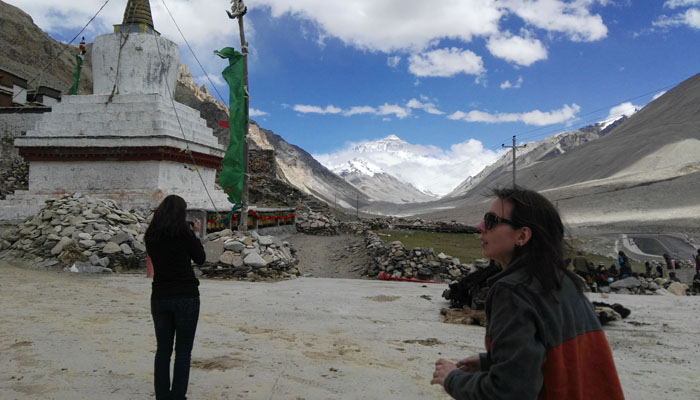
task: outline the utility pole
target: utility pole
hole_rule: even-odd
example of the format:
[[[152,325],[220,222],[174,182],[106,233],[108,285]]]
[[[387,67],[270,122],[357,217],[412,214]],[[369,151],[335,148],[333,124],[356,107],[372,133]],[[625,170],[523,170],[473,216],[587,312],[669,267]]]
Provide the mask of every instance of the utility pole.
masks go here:
[[[242,0],[231,0],[231,12],[226,11],[231,19],[238,18],[239,33],[241,45],[241,52],[243,56],[244,70],[245,109],[245,127],[243,144],[244,162],[244,171],[243,184],[241,196],[241,209],[240,213],[241,217],[238,228],[239,231],[247,231],[248,227],[248,198],[249,176],[249,146],[248,142],[249,126],[249,103],[250,97],[248,83],[248,65],[247,61],[248,49],[248,44],[245,38],[243,18],[247,11],[247,8]]]
[[[512,144],[511,146],[507,146],[504,144],[502,144],[503,149],[504,148],[508,147],[512,149],[512,162],[513,182],[513,187],[517,186],[516,185],[516,149],[518,148],[522,148],[526,147],[526,144],[518,146],[516,144],[516,137],[517,136],[513,135],[512,140]]]

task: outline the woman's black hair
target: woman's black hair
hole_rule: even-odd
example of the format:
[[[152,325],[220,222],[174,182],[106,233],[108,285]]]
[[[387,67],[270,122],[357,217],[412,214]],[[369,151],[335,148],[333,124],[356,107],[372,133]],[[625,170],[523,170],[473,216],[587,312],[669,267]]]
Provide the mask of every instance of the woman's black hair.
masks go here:
[[[570,277],[581,293],[583,289],[583,282],[567,269],[564,261],[564,227],[558,212],[552,203],[542,195],[532,190],[517,187],[499,188],[493,190],[494,195],[499,199],[513,205],[510,219],[517,226],[530,228],[532,235],[525,245],[515,248],[511,264],[514,270],[522,268],[526,269],[529,275],[537,279],[542,287],[543,294],[550,294],[553,290],[562,288],[561,275],[557,270]]]
[[[186,213],[187,205],[185,201],[182,197],[175,195],[168,195],[163,200],[154,212],[152,219],[146,231],[144,238],[146,242],[151,242],[169,238],[177,237],[188,233],[189,229],[186,220]]]

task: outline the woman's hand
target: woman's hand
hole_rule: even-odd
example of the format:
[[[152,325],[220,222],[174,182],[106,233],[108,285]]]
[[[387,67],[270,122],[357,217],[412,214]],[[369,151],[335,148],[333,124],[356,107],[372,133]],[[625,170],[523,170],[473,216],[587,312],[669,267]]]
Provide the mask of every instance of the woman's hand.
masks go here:
[[[196,219],[191,226],[191,228],[195,233],[199,233],[201,229],[201,221],[198,219]]]
[[[478,372],[480,369],[480,359],[478,355],[472,356],[464,359],[456,363],[456,367],[463,371],[468,372]]]
[[[444,359],[439,359],[435,364],[435,368],[431,382],[431,384],[439,384],[443,387],[444,381],[449,374],[457,368],[456,364]]]

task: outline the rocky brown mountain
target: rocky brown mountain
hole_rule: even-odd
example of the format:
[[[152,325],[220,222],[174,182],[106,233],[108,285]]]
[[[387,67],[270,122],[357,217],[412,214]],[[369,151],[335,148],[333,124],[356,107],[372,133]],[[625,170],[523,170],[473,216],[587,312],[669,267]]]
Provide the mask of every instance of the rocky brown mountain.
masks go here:
[[[79,38],[71,45],[67,45],[51,38],[35,25],[31,16],[17,8],[0,0],[0,67],[28,80],[30,88],[35,88],[39,86],[47,86],[66,93],[73,83],[73,73],[76,65],[75,56],[78,51]],[[92,92],[92,70],[90,60],[90,45],[82,70],[79,88],[79,94],[87,94]]]

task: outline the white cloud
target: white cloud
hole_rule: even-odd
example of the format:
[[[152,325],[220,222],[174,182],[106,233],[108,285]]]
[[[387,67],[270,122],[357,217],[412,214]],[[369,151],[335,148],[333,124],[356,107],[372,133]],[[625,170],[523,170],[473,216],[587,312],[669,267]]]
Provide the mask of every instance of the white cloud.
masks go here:
[[[342,109],[334,106],[333,105],[329,105],[324,108],[318,106],[306,105],[300,105],[298,104],[293,106],[293,110],[302,113],[330,114],[337,114],[342,112]]]
[[[205,82],[208,88],[213,84],[217,86],[224,86],[227,84],[226,83],[221,75],[217,75],[210,73],[207,75],[202,75],[194,77],[195,82]]]
[[[699,6],[700,4],[700,0],[668,0],[664,3],[664,7],[673,9],[674,8],[684,7],[695,6]]]
[[[364,159],[373,165],[378,166],[384,171],[422,190],[427,190],[440,195],[445,195],[470,176],[474,176],[485,167],[493,163],[503,154],[504,150],[493,151],[485,148],[480,141],[473,139],[451,145],[449,149],[445,150],[435,146],[429,146],[408,144],[404,151],[389,153],[385,152],[369,153],[365,152],[360,153],[352,149],[360,143],[348,143],[346,147],[336,152],[325,154],[314,154],[313,157],[329,169],[343,164],[354,159]]]
[[[433,103],[429,102],[424,103],[417,99],[413,98],[405,105],[409,108],[416,109],[422,109],[429,114],[440,115],[444,114],[444,112],[440,111]],[[420,97],[425,101],[428,99],[423,96]]]
[[[401,60],[401,57],[399,56],[391,56],[387,58],[387,65],[393,68],[396,68],[399,64]]]
[[[457,111],[447,117],[452,120],[463,120],[469,122],[500,123],[507,122],[520,122],[530,125],[543,126],[565,122],[573,119],[580,110],[579,105],[573,104],[571,106],[565,105],[560,109],[547,112],[537,110],[521,113],[491,113],[475,110],[466,113],[461,111]]]
[[[578,0],[567,2],[556,0],[503,0],[500,4],[529,24],[549,32],[559,32],[568,36],[570,40],[587,42],[600,40],[607,36],[607,29],[600,15],[590,13],[589,8],[599,2],[603,5],[605,2],[592,0]]]
[[[434,77],[450,77],[460,73],[475,75],[482,75],[485,71],[483,64],[482,58],[469,50],[462,50],[455,48],[448,49],[444,48],[431,51],[421,54],[414,54],[409,57],[409,71],[415,75],[421,77],[431,76]]]
[[[652,22],[652,25],[656,27],[665,28],[685,25],[691,28],[700,30],[700,9],[695,8],[691,8],[682,13],[670,16],[662,15],[656,20]]]
[[[386,103],[378,107],[377,115],[394,115],[398,118],[402,119],[406,117],[410,114],[410,110],[394,104],[388,104]]]
[[[508,80],[504,81],[500,86],[501,89],[507,89],[512,88],[516,89],[521,88],[523,81],[523,80],[522,76],[519,76],[518,79],[515,84],[513,84]]]
[[[491,54],[497,57],[522,66],[529,66],[538,61],[547,59],[547,51],[544,46],[539,40],[528,37],[512,36],[494,36],[488,39],[487,47]]]
[[[623,115],[628,117],[632,115],[638,111],[642,106],[635,105],[630,102],[626,102],[615,106],[611,108],[607,117],[602,121],[600,121],[604,127],[608,125],[618,119],[622,117]]]
[[[590,8],[597,4],[606,5],[606,0],[577,0],[573,1],[555,0],[471,0],[442,0],[438,2],[394,0],[308,0],[300,1],[278,0],[257,0],[248,7],[269,7],[273,16],[277,17],[287,14],[313,22],[317,26],[320,35],[335,37],[347,44],[360,49],[385,52],[400,51],[417,52],[433,46],[439,40],[447,38],[469,43],[474,37],[488,37],[499,33],[499,23],[505,15],[511,14],[538,28],[548,32],[562,32],[574,41],[594,41],[604,38],[608,33],[600,15],[590,13]]]
[[[488,36],[498,32],[498,23],[504,12],[491,0],[443,0],[439,2],[392,0],[377,1],[373,0],[308,0],[300,1],[278,0],[259,0],[254,3],[248,4],[251,8],[264,6],[269,8],[274,18],[287,14],[302,19],[312,21],[320,31],[358,49],[386,52],[399,51],[420,51],[426,49],[437,40],[444,38],[451,38],[467,42],[471,41],[474,36]]]
[[[267,112],[253,108],[250,108],[249,111],[249,116],[252,117],[258,117],[270,115]]]
[[[658,93],[653,96],[652,101],[655,100],[660,97],[666,93],[666,91],[663,91]]]
[[[405,108],[398,105],[386,103],[377,107],[367,106],[354,106],[346,110],[332,105],[329,105],[324,108],[318,106],[297,104],[292,107],[295,111],[302,113],[329,114],[341,114],[345,116],[349,116],[365,114],[370,114],[378,116],[387,116],[392,115],[400,119],[405,118],[411,114],[410,108]]]
[[[360,114],[377,114],[377,110],[373,107],[369,106],[355,106],[347,110],[342,113],[346,116],[350,116]]]

